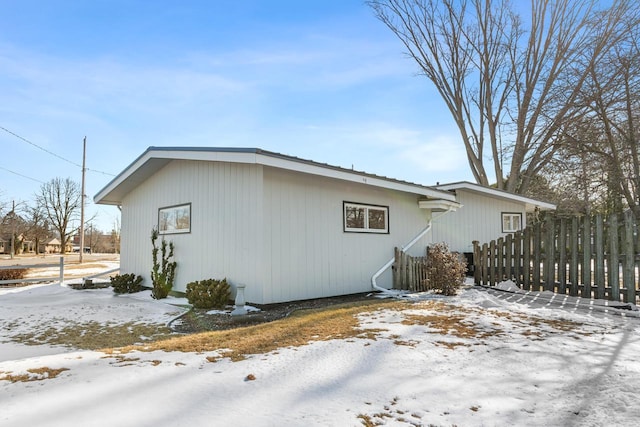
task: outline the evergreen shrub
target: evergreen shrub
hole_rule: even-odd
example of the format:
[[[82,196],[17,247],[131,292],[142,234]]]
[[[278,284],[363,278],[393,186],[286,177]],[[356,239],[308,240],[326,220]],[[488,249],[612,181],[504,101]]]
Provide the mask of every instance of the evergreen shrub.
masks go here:
[[[200,308],[207,309],[216,308],[220,309],[224,308],[231,298],[231,292],[230,287],[225,278],[221,280],[209,279],[187,283],[186,292],[186,296],[190,304],[192,304],[194,308]]]
[[[117,275],[110,278],[111,285],[115,293],[119,294],[140,292],[144,288],[141,284],[143,280],[142,276],[137,276],[134,273],[128,274]]]
[[[159,235],[158,229],[152,229],[151,239],[153,248],[152,250],[153,268],[151,272],[152,288],[152,297],[155,299],[162,299],[167,297],[173,286],[175,277],[175,272],[177,265],[176,261],[171,261],[174,255],[174,245],[172,241],[168,243],[163,237],[159,247],[156,245]]]

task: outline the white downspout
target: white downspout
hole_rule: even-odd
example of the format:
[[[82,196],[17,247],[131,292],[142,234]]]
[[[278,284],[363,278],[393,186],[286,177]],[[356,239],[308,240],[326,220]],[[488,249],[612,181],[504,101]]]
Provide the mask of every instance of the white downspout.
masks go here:
[[[451,206],[448,209],[435,217],[430,219],[426,227],[417,235],[409,242],[400,249],[403,251],[405,251],[409,249],[416,243],[425,235],[429,232],[432,226],[432,221],[454,210]],[[376,281],[379,276],[385,271],[392,266],[396,258],[392,258],[385,264],[372,276],[371,280],[372,288],[375,290],[388,294],[396,294],[392,290],[384,288],[378,286]]]

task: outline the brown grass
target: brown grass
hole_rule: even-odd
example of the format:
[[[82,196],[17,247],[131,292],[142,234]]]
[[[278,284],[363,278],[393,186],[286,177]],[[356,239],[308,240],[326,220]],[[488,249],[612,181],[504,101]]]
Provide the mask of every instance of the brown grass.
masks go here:
[[[282,348],[306,345],[310,342],[337,339],[358,338],[375,339],[381,330],[375,329],[359,330],[358,314],[388,308],[408,307],[408,303],[388,300],[386,301],[368,301],[346,304],[323,309],[303,310],[296,312],[287,318],[264,324],[246,327],[233,330],[206,332],[185,336],[175,337],[141,346],[129,346],[119,349],[120,352],[161,350],[166,351],[197,352],[199,353],[224,350],[217,356],[208,356],[207,360],[213,362],[226,356],[233,361],[244,360],[248,355],[265,354]],[[107,348],[106,352],[114,352]]]
[[[81,264],[77,263],[72,263],[74,264],[65,264],[65,271],[71,270],[82,269],[96,268],[107,269],[108,265],[101,263],[85,263]]]
[[[448,341],[438,340],[433,344],[453,350],[461,346],[470,346],[476,344],[482,344],[483,340],[491,337],[508,335],[503,327],[497,320],[481,326],[475,322],[473,318],[492,316],[498,319],[504,319],[514,326],[522,328],[520,331],[516,330],[509,333],[518,333],[533,340],[543,340],[546,335],[562,332],[569,332],[581,336],[592,335],[582,330],[583,324],[575,321],[559,319],[551,319],[505,311],[487,310],[476,307],[457,306],[440,301],[424,301],[415,304],[416,309],[428,310],[426,313],[405,313],[402,323],[406,325],[426,326],[434,333],[449,337],[461,339],[466,341]],[[397,345],[407,345],[407,343],[397,339]],[[480,341],[469,342],[473,339]]]
[[[28,374],[15,374],[15,375],[10,372],[4,374],[4,376],[0,377],[0,381],[9,381],[13,383],[20,382],[24,382],[39,381],[47,379],[52,379],[57,377],[61,373],[70,369],[64,368],[54,369],[46,367],[42,367],[40,368],[33,368],[27,370]]]
[[[123,324],[107,324],[91,321],[71,325],[60,328],[50,327],[44,330],[37,331],[15,335],[11,337],[13,341],[28,345],[39,345],[43,344],[69,346],[75,348],[89,350],[96,350],[108,347],[114,347],[131,345],[142,342],[146,339],[162,339],[171,335],[171,330],[163,326],[130,322]]]

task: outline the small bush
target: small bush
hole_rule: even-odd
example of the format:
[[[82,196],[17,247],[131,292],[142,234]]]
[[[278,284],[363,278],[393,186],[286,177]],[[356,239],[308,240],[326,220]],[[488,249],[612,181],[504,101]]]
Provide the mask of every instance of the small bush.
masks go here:
[[[24,279],[28,269],[24,268],[14,268],[10,269],[0,269],[0,280],[17,280]]]
[[[119,294],[140,292],[143,288],[141,284],[143,280],[143,278],[132,273],[133,274],[129,274],[117,275],[110,278],[111,285],[115,293]]]
[[[209,279],[205,280],[188,283],[186,289],[186,296],[190,304],[192,304],[194,308],[202,308],[206,309],[217,308],[224,308],[229,301],[231,296],[230,287],[225,278],[222,280]]]
[[[427,288],[435,291],[444,295],[455,295],[458,289],[460,288],[464,281],[466,270],[466,261],[460,258],[458,254],[450,252],[446,244],[439,243],[429,248],[427,258],[427,268],[428,272],[426,282]]]

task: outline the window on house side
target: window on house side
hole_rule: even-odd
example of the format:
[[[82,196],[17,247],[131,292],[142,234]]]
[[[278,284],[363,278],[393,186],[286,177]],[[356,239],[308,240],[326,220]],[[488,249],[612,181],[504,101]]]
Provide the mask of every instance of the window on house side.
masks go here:
[[[189,233],[191,224],[191,203],[182,205],[172,206],[160,208],[158,211],[158,230],[160,234],[166,234]]]
[[[522,230],[522,213],[502,213],[502,233],[509,233],[516,232]]]
[[[380,233],[384,234],[389,232],[388,207],[384,206],[369,205],[349,202],[343,202],[344,218],[344,232],[376,233]]]

